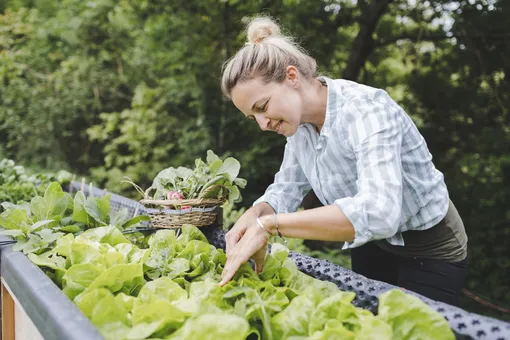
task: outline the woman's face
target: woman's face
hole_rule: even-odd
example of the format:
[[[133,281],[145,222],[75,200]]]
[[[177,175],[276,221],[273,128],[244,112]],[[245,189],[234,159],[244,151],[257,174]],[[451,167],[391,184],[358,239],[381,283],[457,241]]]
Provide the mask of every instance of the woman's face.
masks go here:
[[[291,70],[284,81],[280,83],[273,82],[265,84],[260,77],[238,84],[232,89],[231,96],[234,105],[249,119],[256,121],[261,129],[265,131],[273,131],[285,136],[289,137],[295,134],[300,124],[302,115],[302,98],[298,90],[299,82],[299,76]]]

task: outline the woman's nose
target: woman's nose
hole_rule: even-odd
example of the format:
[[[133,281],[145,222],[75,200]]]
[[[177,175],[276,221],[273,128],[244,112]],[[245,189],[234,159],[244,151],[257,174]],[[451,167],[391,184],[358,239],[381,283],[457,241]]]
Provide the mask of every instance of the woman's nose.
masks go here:
[[[263,114],[255,114],[255,117],[258,124],[261,130],[265,131],[270,129],[270,124],[271,120]]]

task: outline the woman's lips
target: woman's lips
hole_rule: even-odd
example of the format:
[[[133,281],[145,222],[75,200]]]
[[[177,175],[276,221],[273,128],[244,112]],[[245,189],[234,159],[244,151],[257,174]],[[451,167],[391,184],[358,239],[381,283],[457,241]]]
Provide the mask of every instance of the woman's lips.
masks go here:
[[[280,133],[281,127],[283,123],[283,121],[279,121],[275,128],[275,130],[279,135]]]

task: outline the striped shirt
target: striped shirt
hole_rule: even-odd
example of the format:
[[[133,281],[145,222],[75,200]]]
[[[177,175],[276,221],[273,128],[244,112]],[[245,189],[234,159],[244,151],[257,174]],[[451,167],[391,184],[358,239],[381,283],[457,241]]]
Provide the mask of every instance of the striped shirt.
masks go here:
[[[337,80],[321,77],[328,85],[326,116],[320,135],[311,123],[301,124],[295,134],[287,139],[283,161],[274,181],[254,204],[267,201],[278,213],[294,212],[298,209],[305,195],[312,189],[323,205],[337,204],[355,228],[355,239],[344,244],[344,249],[358,247],[372,240],[385,239],[391,244],[399,246],[405,245],[401,233],[408,230],[426,230],[440,222],[446,214],[449,204],[448,192],[441,172],[436,169],[424,139],[413,122],[403,109],[391,99],[385,91],[341,79]]]

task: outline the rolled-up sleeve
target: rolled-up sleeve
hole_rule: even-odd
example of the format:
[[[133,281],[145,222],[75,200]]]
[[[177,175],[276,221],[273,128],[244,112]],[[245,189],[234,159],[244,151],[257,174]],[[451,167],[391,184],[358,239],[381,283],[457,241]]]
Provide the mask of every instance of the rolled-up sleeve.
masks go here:
[[[295,212],[300,205],[304,197],[310,190],[311,186],[302,169],[295,155],[293,147],[291,143],[287,142],[284,153],[284,157],[280,169],[276,175],[273,183],[268,187],[263,196],[256,200],[253,205],[263,202],[267,202],[278,213],[282,213]]]
[[[357,247],[376,239],[390,238],[398,232],[402,210],[402,175],[401,148],[403,132],[401,117],[401,108],[389,97],[385,91],[379,90],[375,94],[354,100],[349,106],[343,122],[348,134],[348,141],[356,156],[357,178],[357,194],[353,197],[346,197],[335,201],[354,227],[355,233],[354,241],[344,243],[344,249]]]

